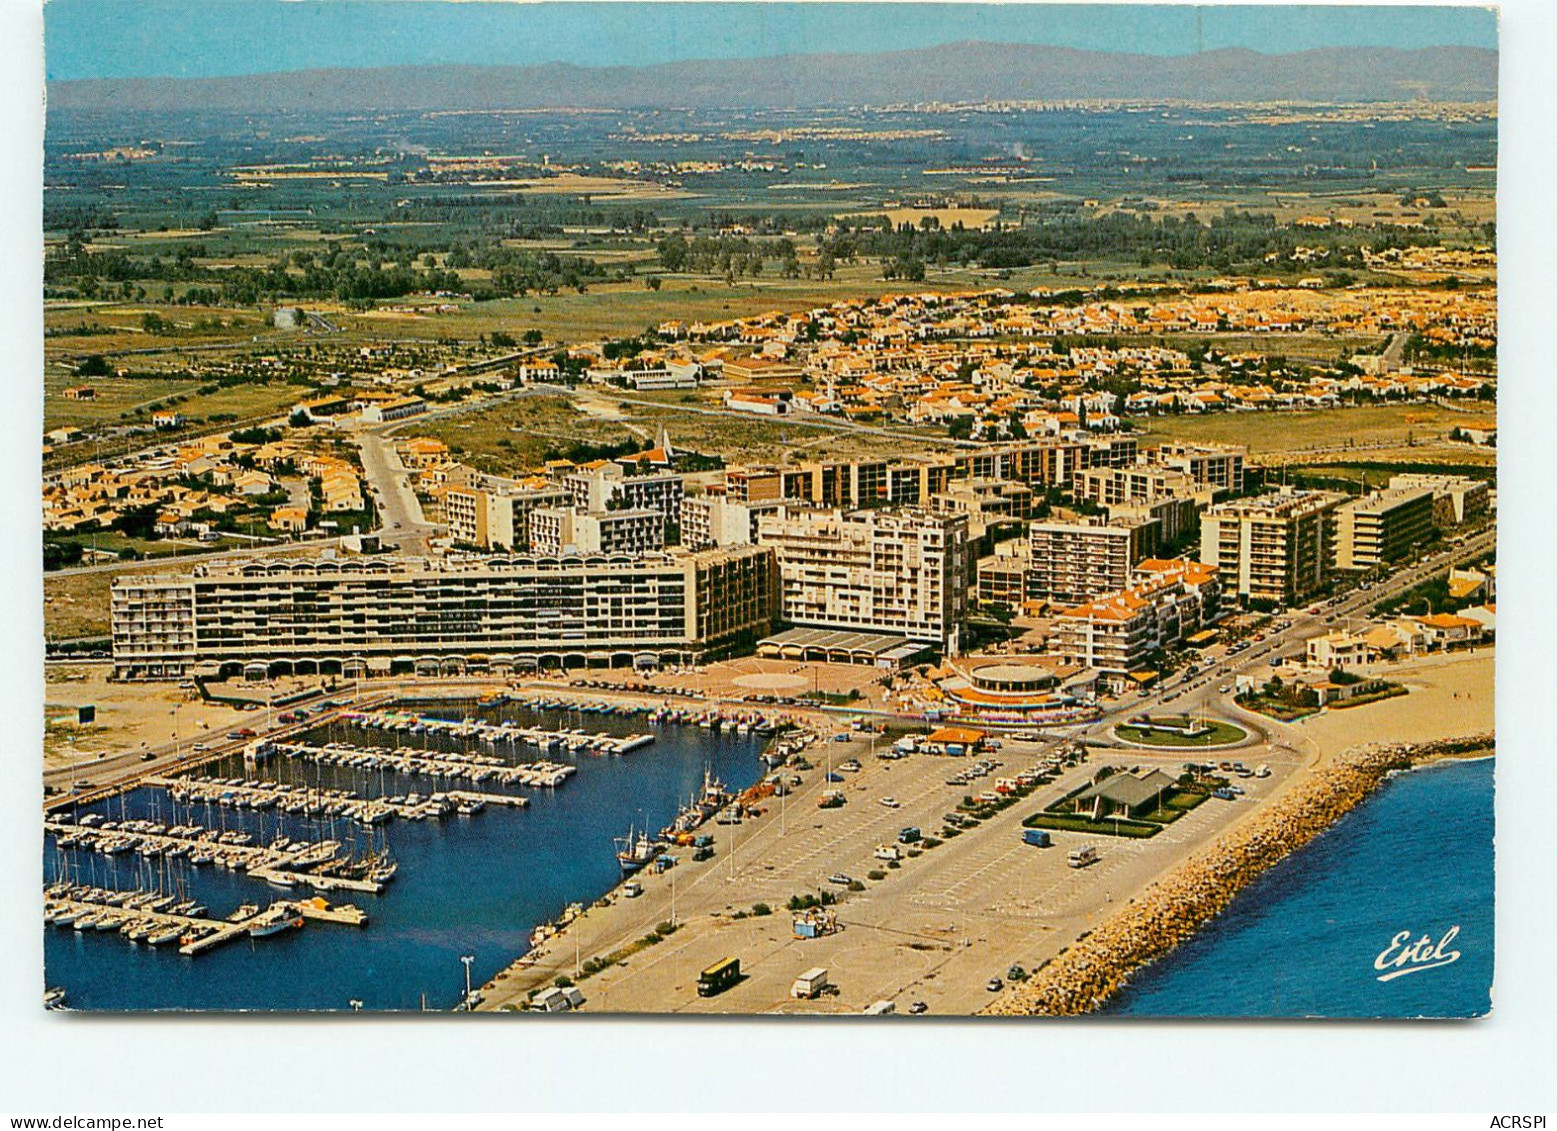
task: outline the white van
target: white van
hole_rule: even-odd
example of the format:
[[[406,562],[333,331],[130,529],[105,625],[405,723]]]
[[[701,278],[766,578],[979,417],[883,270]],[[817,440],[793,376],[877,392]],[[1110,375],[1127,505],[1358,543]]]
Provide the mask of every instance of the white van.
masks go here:
[[[1095,846],[1085,846],[1073,850],[1069,853],[1067,861],[1068,865],[1073,868],[1083,868],[1098,861],[1099,855]]]
[[[824,968],[813,968],[801,974],[793,983],[790,991],[793,998],[807,1000],[816,998],[829,984],[828,971]]]

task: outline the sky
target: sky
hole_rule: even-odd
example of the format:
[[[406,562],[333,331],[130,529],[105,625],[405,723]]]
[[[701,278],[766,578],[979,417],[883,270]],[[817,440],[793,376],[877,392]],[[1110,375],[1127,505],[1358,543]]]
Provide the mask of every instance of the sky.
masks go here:
[[[433,0],[49,0],[44,10],[47,78],[200,77],[322,68],[451,63],[524,65],[559,61],[588,66],[645,65],[690,58],[739,58],[825,51],[888,51],[968,40],[1040,44],[1150,54],[1187,54],[1199,49],[1243,47],[1269,53],[1342,45],[1409,47],[1444,45],[1496,48],[1496,16],[1492,8],[1300,6],[807,3],[492,3]]]

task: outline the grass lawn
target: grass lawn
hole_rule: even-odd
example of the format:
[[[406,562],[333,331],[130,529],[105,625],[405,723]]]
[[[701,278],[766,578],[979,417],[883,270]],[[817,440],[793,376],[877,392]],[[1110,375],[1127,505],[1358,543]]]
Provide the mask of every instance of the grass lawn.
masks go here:
[[[1080,815],[1043,812],[1023,820],[1023,827],[1087,833],[1098,835],[1142,839],[1151,837],[1162,831],[1163,825],[1123,819],[1096,821]]]
[[[455,414],[424,423],[410,423],[401,435],[431,436],[445,442],[456,457],[486,472],[510,473],[539,468],[549,451],[562,451],[577,443],[615,443],[634,437],[634,433],[620,422],[606,420],[580,412],[571,399],[563,396],[525,396],[474,412]]]
[[[1298,706],[1282,700],[1275,700],[1260,695],[1239,700],[1239,705],[1247,709],[1284,722],[1293,722],[1317,713],[1318,708],[1314,706]]]
[[[1205,720],[1210,729],[1206,734],[1193,736],[1150,730],[1124,724],[1117,726],[1114,733],[1120,739],[1140,745],[1175,748],[1197,748],[1225,746],[1242,740],[1247,737],[1247,731],[1233,724],[1219,720]],[[1183,717],[1157,716],[1152,720],[1164,724],[1183,724],[1188,721]]]
[[[1138,818],[1143,821],[1161,824],[1169,824],[1200,805],[1207,799],[1207,794],[1182,790],[1173,790],[1162,806],[1152,812],[1139,814]]]
[[[45,377],[45,431],[63,427],[82,427],[117,421],[124,417],[130,417],[137,406],[146,407],[149,414],[151,405],[178,394],[191,394],[200,384],[193,380],[170,378],[81,378],[63,372]],[[64,399],[63,389],[77,385],[90,385],[97,393],[92,400],[78,401]]]

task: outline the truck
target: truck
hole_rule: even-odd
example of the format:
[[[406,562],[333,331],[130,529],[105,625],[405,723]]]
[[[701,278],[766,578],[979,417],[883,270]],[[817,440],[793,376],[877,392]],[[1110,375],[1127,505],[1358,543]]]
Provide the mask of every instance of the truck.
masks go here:
[[[820,995],[829,985],[827,968],[810,968],[798,976],[790,988],[791,998],[812,1000]]]
[[[890,1000],[877,1000],[861,1012],[865,1015],[870,1016],[886,1015],[895,1013],[895,1004]]]
[[[920,829],[916,827],[909,826],[902,829],[899,834],[898,839],[899,843],[907,845],[918,843],[922,838],[922,833]]]
[[[723,992],[741,979],[740,960],[736,957],[728,957],[702,971],[699,976],[697,988],[698,995],[702,997],[711,997]]]
[[[875,860],[896,861],[901,860],[902,854],[898,846],[894,844],[883,844],[876,847],[874,851]]]
[[[1069,854],[1067,860],[1068,865],[1073,868],[1083,868],[1098,861],[1099,855],[1095,846],[1085,846],[1072,850]]]
[[[1022,840],[1024,844],[1037,847],[1050,847],[1052,843],[1050,835],[1046,830],[1033,828],[1022,830]]]

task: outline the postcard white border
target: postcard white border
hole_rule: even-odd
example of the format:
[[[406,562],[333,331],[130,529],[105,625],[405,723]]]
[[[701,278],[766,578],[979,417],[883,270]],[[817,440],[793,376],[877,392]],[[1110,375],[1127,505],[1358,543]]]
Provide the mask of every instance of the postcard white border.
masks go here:
[[[0,456],[7,489],[0,495],[1,693],[6,721],[0,765],[0,1111],[349,1111],[614,1109],[627,1110],[1109,1110],[1374,1111],[1537,1110],[1548,1101],[1557,921],[1550,894],[1557,741],[1544,721],[1554,690],[1554,483],[1551,455],[1557,422],[1554,213],[1557,27],[1549,0],[1509,0],[1502,6],[1500,219],[1502,319],[1501,511],[1499,694],[1497,985],[1493,1018],[1477,1023],[934,1023],[863,1031],[859,1024],[729,1022],[691,1025],[632,1019],[549,1025],[371,1020],[135,1020],[49,1016],[40,1011],[41,944],[37,921],[37,753],[41,739],[41,574],[37,547],[40,321],[41,10],[36,0],[0,0],[0,73],[4,73],[0,178],[0,357],[7,391]]]

